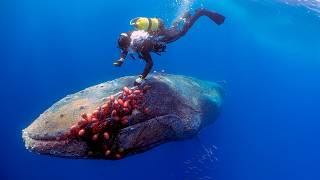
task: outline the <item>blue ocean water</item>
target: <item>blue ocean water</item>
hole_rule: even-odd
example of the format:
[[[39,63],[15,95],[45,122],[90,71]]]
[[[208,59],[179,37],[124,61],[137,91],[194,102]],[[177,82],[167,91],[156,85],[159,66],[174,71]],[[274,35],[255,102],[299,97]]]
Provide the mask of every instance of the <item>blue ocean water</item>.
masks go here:
[[[199,1],[193,2],[185,0],[137,0],[133,1],[99,0],[86,1],[82,0],[2,0],[0,4],[0,74],[1,120],[0,179],[78,179],[221,179],[226,180],[319,179],[320,123],[319,103],[320,99],[320,26],[319,1],[271,1],[231,0]],[[226,80],[226,95],[221,115],[216,122],[199,133],[198,137],[188,141],[168,143],[145,153],[126,158],[120,161],[90,160],[75,160],[36,155],[25,150],[20,131],[27,126],[41,113],[55,102],[65,96],[101,82],[128,75],[136,75],[142,71],[145,62],[129,60],[120,68],[113,67],[111,63],[119,57],[116,41],[119,34],[130,29],[129,20],[137,16],[162,17],[169,23],[184,10],[201,6],[218,12],[226,16],[226,22],[221,26],[217,26],[205,18],[200,19],[185,37],[174,43],[169,45],[167,51],[161,57],[154,55],[154,70],[186,75],[212,81]],[[210,150],[210,158],[199,163],[199,158],[207,155]]]

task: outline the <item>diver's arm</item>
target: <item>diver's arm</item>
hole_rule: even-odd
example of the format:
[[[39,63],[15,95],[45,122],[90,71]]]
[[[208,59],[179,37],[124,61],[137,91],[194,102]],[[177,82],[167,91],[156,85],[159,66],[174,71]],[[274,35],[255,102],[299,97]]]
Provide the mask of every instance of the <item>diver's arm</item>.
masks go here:
[[[121,51],[120,59],[123,59],[123,61],[126,57],[128,53],[128,50],[126,49]]]
[[[122,50],[120,55],[120,59],[114,62],[113,64],[114,66],[118,66],[118,67],[122,65],[128,53],[128,51],[126,50]]]

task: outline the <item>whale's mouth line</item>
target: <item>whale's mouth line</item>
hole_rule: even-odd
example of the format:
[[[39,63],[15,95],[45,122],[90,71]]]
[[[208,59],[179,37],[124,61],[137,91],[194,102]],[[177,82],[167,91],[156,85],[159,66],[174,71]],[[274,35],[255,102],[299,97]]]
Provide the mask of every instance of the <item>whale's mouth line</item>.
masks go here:
[[[87,141],[77,137],[70,136],[66,136],[68,130],[65,131],[64,135],[56,137],[39,137],[32,135],[32,132],[29,132],[27,128],[22,131],[22,136],[25,143],[25,147],[31,152],[38,154],[50,155],[58,157],[77,158],[93,158],[93,159],[102,157],[101,155],[95,156],[89,155],[88,153],[91,149],[91,144]],[[143,147],[130,149],[126,149],[126,153],[130,154],[132,150],[133,151],[142,152],[162,143],[156,142]],[[116,134],[117,137],[123,129],[130,128],[135,128],[134,125],[145,123],[153,119],[161,116],[155,116],[147,118],[143,121],[138,122],[131,124],[128,126],[119,130]],[[118,146],[116,141],[111,143],[113,147],[114,146]],[[118,159],[112,156],[111,156],[106,159]],[[68,147],[72,146],[72,148]]]
[[[58,157],[69,158],[85,158],[84,153],[87,147],[85,142],[80,141],[73,139],[56,140],[54,139],[37,139],[30,137],[28,132],[25,130],[23,130],[23,134],[22,136],[25,144],[25,148],[31,152],[38,154],[47,155]]]
[[[67,139],[62,139],[58,140],[54,139],[37,139],[33,138],[28,135],[24,136],[23,135],[24,141],[32,141],[34,143],[42,143],[42,145],[47,142],[48,143],[59,143],[66,142],[69,140]]]
[[[59,138],[61,137],[57,138],[59,137],[53,138],[54,137],[48,138],[36,138],[32,137],[28,131],[24,130],[23,131],[23,137],[24,141],[28,141],[39,142],[43,143],[45,142],[49,142],[53,143],[54,142],[59,142],[66,141],[69,139],[65,138]]]
[[[75,138],[70,136],[69,131],[70,130],[65,130],[67,131],[61,134],[63,135],[59,135],[50,137],[38,137],[34,135],[30,135],[33,133],[28,132],[27,129],[24,129],[23,131],[22,129],[23,139],[25,139],[27,138],[33,141],[40,142],[54,142],[67,141],[71,139],[75,139]],[[148,118],[145,120],[140,122],[136,122],[126,127],[124,127],[118,130],[120,131],[126,128],[130,128],[135,125],[147,122],[152,119],[157,118],[162,116],[164,115],[158,115],[160,116],[156,116]]]
[[[53,136],[39,137],[41,135],[32,134],[32,133],[27,130],[29,129],[24,129],[22,132],[24,138],[26,137],[33,140],[33,141],[46,142],[44,141],[52,142],[57,141],[55,142],[66,140],[68,140],[68,131],[63,133],[59,133],[60,135]]]

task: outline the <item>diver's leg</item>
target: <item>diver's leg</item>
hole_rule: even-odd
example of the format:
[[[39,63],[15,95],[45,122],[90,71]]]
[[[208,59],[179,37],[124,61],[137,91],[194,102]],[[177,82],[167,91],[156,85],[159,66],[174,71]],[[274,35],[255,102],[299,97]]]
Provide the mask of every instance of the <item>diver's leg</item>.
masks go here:
[[[225,18],[225,17],[215,12],[211,11],[209,11],[203,8],[200,8],[195,11],[194,15],[186,17],[185,18],[185,23],[180,31],[180,36],[183,36],[193,25],[201,16],[206,16],[216,23],[216,24],[220,25],[224,22]]]
[[[186,12],[179,18],[173,22],[171,27],[175,29],[177,29],[177,28],[181,22],[185,22],[186,19],[190,18],[191,14],[188,10],[187,12]]]
[[[173,26],[171,28],[167,29],[164,36],[163,41],[167,43],[173,42],[177,40],[181,37],[184,36],[197,20],[202,16],[206,16],[216,23],[216,24],[221,25],[224,21],[225,17],[215,12],[211,11],[209,11],[203,8],[198,8],[193,15],[190,15],[190,12],[185,13],[178,21],[174,22]],[[179,24],[181,21],[182,19],[184,22],[182,28],[179,28]]]
[[[149,52],[142,52],[141,55],[142,53],[142,58],[146,63],[143,73],[139,76],[140,77],[136,79],[134,85],[140,85],[144,80],[147,76],[151,70],[153,66],[153,62],[151,56]]]
[[[153,61],[151,56],[149,52],[142,52],[142,58],[145,60],[146,64],[143,72],[141,75],[142,78],[145,79],[151,70],[153,66]]]

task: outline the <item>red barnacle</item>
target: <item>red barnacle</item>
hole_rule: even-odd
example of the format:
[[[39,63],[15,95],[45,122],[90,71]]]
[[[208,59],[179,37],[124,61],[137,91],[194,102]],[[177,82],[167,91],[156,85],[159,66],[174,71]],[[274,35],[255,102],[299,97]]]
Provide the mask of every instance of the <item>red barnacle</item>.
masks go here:
[[[106,104],[110,107],[112,106],[112,102],[114,101],[108,100]]]
[[[107,121],[104,121],[100,123],[100,125],[101,129],[105,128],[107,125]]]
[[[112,101],[116,100],[115,99],[115,98],[112,94],[110,97],[111,102]]]
[[[93,142],[94,141],[98,140],[98,136],[100,136],[98,134],[94,134],[92,137]]]
[[[116,116],[117,113],[118,112],[114,109],[111,114],[111,116]]]
[[[82,113],[84,114],[81,114],[81,117],[86,120],[88,120],[88,115],[86,113]]]
[[[119,110],[119,104],[115,105],[115,104],[112,106],[114,110]]]
[[[128,87],[124,87],[123,90],[124,92],[129,93],[129,88]]]
[[[94,110],[92,114],[92,117],[97,118],[99,113],[99,110]]]
[[[129,100],[128,100],[124,102],[123,107],[126,108],[127,108],[130,102]]]
[[[123,119],[122,117],[121,124],[125,126],[126,125],[128,124],[128,118]]]
[[[118,105],[119,104],[118,100],[115,100],[114,103],[114,105]]]
[[[128,94],[132,94],[132,90],[130,89],[129,88]]]
[[[123,157],[119,154],[117,154],[114,156],[118,159],[121,159]]]
[[[105,152],[105,156],[106,156],[110,155],[111,151],[110,150],[106,150]]]
[[[128,116],[123,116],[121,119],[121,121],[129,119],[128,118]]]
[[[124,106],[124,104],[123,100],[119,98],[118,101],[118,102],[120,106]]]
[[[133,93],[137,95],[140,94],[141,91],[139,90],[134,90],[134,92]]]
[[[123,108],[123,110],[126,114],[127,113],[129,112],[129,108]]]
[[[84,136],[85,132],[85,131],[86,130],[82,129],[78,132],[78,136],[81,136],[79,137]]]
[[[91,125],[92,134],[93,133],[98,133],[101,129],[101,127],[100,127],[98,122],[94,123]]]
[[[79,127],[83,127],[89,123],[89,121],[84,119],[81,120],[77,122],[79,123],[77,123]]]
[[[107,115],[109,111],[109,105],[108,104],[104,104],[102,107],[102,113],[103,115]]]
[[[95,116],[94,119],[93,117],[91,121],[94,122],[98,122],[98,120]]]
[[[125,126],[126,125],[128,124],[128,116],[125,116],[121,118],[121,124]]]
[[[80,129],[79,128],[77,125],[74,125],[70,127],[70,133],[73,135],[77,135]]]
[[[76,125],[72,125],[70,128],[70,130],[73,130],[78,128],[78,126]]]
[[[92,114],[87,114],[88,118],[87,121],[91,121],[92,119]]]
[[[135,99],[131,101],[131,105],[133,106],[136,105],[137,101]]]
[[[106,103],[101,106],[102,110],[108,109],[109,107],[108,103]]]
[[[104,138],[105,140],[109,140],[110,137],[108,132],[104,132]]]

